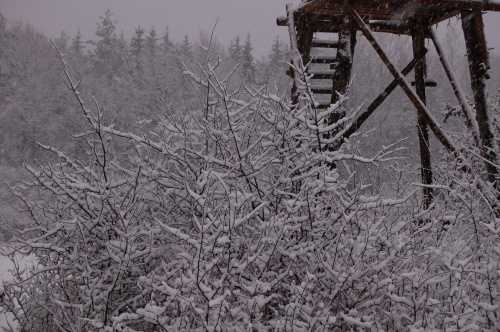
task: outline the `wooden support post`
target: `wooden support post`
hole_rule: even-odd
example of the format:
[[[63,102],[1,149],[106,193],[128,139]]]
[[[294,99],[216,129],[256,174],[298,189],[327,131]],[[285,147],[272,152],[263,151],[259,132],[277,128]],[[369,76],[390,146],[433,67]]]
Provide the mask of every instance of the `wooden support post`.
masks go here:
[[[480,147],[479,128],[475,118],[472,110],[468,103],[464,93],[451,67],[437,36],[435,31],[431,28],[429,31],[430,36],[433,41],[437,53],[458,101],[461,106],[462,110],[468,126],[472,133],[476,144],[478,148]]]
[[[432,185],[432,179],[431,156],[429,146],[429,128],[424,118],[421,113],[418,113],[418,131],[421,165],[421,172],[422,184],[427,185]],[[415,67],[415,82],[416,92],[421,101],[426,104],[425,78],[427,73],[425,56]],[[412,36],[413,52],[415,57],[425,49],[425,30],[422,22],[416,22],[413,31]],[[429,187],[423,187],[423,203],[425,210],[429,207],[433,199],[433,190]]]
[[[417,110],[425,120],[436,137],[447,150],[457,157],[460,157],[459,152],[447,135],[442,131],[438,123],[431,114],[425,105],[413,90],[402,74],[392,63],[379,44],[369,28],[356,11],[352,7],[348,7],[352,17],[355,19],[358,26],[375,50],[383,62],[389,70],[395,79],[397,79],[399,85],[413,104]]]
[[[498,174],[498,170],[495,166],[497,163],[497,148],[494,140],[494,136],[491,128],[487,102],[486,87],[485,81],[489,65],[489,61],[484,34],[484,27],[482,19],[482,14],[480,10],[461,12],[462,26],[466,43],[467,53],[473,93],[476,111],[476,117],[479,129],[481,143],[482,155],[489,161],[486,165],[488,176],[488,180],[497,187],[496,178]]]

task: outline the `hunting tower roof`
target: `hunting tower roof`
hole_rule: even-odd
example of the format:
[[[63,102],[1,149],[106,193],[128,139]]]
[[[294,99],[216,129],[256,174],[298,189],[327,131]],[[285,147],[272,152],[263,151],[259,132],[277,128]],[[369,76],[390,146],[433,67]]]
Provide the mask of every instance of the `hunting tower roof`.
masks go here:
[[[421,22],[428,26],[433,25],[457,15],[464,10],[500,11],[500,0],[384,0],[305,0],[296,8],[295,19],[297,24],[304,24],[318,31],[331,32],[338,30],[342,19],[345,15],[348,5],[352,6],[367,23],[376,31],[403,34],[409,33],[409,26],[416,22]],[[286,25],[282,18],[278,20],[278,25]]]

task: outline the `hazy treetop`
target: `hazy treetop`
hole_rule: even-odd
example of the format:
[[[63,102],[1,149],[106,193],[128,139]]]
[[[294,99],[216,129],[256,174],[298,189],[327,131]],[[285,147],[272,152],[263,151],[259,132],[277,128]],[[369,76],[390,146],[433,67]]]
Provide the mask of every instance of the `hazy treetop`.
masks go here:
[[[106,1],[94,0],[78,1],[56,0],[0,0],[0,11],[10,22],[18,20],[28,21],[45,34],[52,37],[58,37],[61,30],[65,30],[70,36],[75,36],[80,28],[83,39],[87,40],[94,37],[98,17],[103,15],[104,11],[109,7],[114,14],[114,19],[118,20],[117,32],[124,31],[126,36],[130,38],[134,33],[134,29],[140,25],[148,30],[154,25],[158,31],[163,31],[166,25],[170,27],[172,40],[181,40],[185,35],[194,36],[198,35],[199,30],[211,30],[219,18],[216,30],[216,35],[221,42],[227,45],[235,35],[246,36],[249,32],[252,36],[252,42],[257,56],[265,55],[270,48],[276,35],[280,35],[283,40],[287,40],[287,29],[277,27],[275,21],[276,17],[285,15],[285,7],[287,3],[299,3],[301,0],[254,0],[248,1],[236,0],[219,0],[215,1],[197,0],[174,0],[166,2],[151,0],[136,1],[132,0],[110,0]],[[487,37],[490,47],[494,47],[496,52],[500,52],[500,13],[488,13],[485,18]],[[456,19],[452,19],[449,24],[458,24]]]
[[[95,37],[96,26],[99,16],[103,16],[107,7],[114,13],[113,18],[118,21],[116,29],[118,34],[122,29],[128,38],[132,37],[139,25],[147,31],[153,26],[159,31],[163,31],[168,24],[172,40],[181,40],[186,35],[194,37],[198,35],[200,29],[211,31],[218,20],[215,32],[219,41],[227,45],[236,35],[245,36],[250,32],[257,56],[266,55],[271,46],[276,35],[280,35],[283,41],[288,39],[286,28],[276,27],[276,17],[285,15],[286,4],[291,2],[298,3],[300,0],[259,0],[245,1],[223,0],[214,1],[196,0],[176,0],[165,2],[153,0],[146,0],[138,2],[133,0],[113,0],[105,1],[93,0],[83,1],[49,0],[41,2],[36,0],[0,0],[0,12],[11,22],[18,20],[27,21],[36,27],[43,33],[51,37],[58,37],[61,30],[65,30],[70,36],[75,37],[79,28],[85,41]]]

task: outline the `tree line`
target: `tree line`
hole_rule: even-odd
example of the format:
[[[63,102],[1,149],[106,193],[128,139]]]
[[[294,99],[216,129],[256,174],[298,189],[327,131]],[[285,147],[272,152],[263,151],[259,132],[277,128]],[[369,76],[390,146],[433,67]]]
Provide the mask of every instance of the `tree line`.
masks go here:
[[[131,38],[127,39],[123,32],[117,33],[118,21],[114,19],[113,13],[108,8],[98,21],[94,39],[85,41],[80,32],[72,37],[63,32],[53,40],[60,51],[66,54],[66,58],[82,81],[82,86],[89,86],[89,93],[99,100],[112,98],[108,115],[119,118],[118,122],[130,125],[140,119],[157,113],[164,102],[180,112],[197,104],[196,90],[183,74],[184,66],[193,67],[196,62],[205,61],[202,47],[208,47],[210,42],[209,33],[201,31],[194,44],[187,35],[179,43],[171,40],[168,27],[160,34],[153,27],[148,31],[139,26]],[[64,143],[65,139],[56,136],[55,128],[65,128],[71,131],[72,114],[63,93],[62,82],[58,76],[57,54],[49,38],[40,33],[34,26],[20,22],[8,23],[6,18],[1,16],[0,30],[2,47],[0,61],[2,116],[10,121],[2,121],[4,126],[0,140],[4,150],[0,159],[0,164],[7,166],[19,166],[22,161],[39,157],[36,143],[41,137],[55,144]],[[255,60],[250,33],[243,44],[237,35],[227,49],[214,38],[210,46],[212,53],[224,57],[224,70],[229,71],[233,66],[238,65],[238,79],[233,84],[261,84],[280,80],[279,85],[285,90],[288,83],[283,74],[286,69],[287,49],[283,41],[276,37],[268,56]]]

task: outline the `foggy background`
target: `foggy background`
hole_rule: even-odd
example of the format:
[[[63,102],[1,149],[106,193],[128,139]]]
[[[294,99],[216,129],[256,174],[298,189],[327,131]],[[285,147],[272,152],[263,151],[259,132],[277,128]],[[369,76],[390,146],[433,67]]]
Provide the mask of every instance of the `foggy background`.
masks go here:
[[[180,40],[185,36],[196,37],[200,30],[211,31],[218,19],[215,35],[222,44],[227,45],[236,35],[245,36],[251,34],[254,50],[257,57],[267,54],[275,37],[280,36],[284,42],[288,42],[287,29],[276,25],[276,17],[286,15],[286,3],[298,4],[300,0],[169,0],[165,1],[155,0],[87,0],[83,1],[73,0],[0,0],[0,12],[11,22],[18,20],[31,23],[42,33],[50,37],[58,37],[62,29],[73,38],[79,28],[85,41],[95,37],[96,22],[108,7],[114,13],[113,18],[118,21],[117,32],[123,31],[129,39],[139,25],[147,31],[153,26],[161,33],[168,25],[172,40]],[[500,13],[489,13],[484,16],[488,44],[497,54],[500,50]],[[453,19],[444,23],[457,24],[457,20]]]
[[[500,287],[499,190],[487,182],[491,177],[467,124],[431,41],[426,42],[428,78],[437,82],[426,90],[426,106],[436,123],[466,158],[459,160],[447,153],[432,133],[429,140],[435,188],[433,206],[426,206],[421,185],[417,110],[398,87],[352,137],[333,152],[330,135],[359,116],[394,78],[368,41],[362,37],[356,42],[351,83],[344,101],[319,112],[313,101],[330,105],[331,89],[319,97],[304,89],[297,109],[290,102],[292,79],[285,74],[289,68],[290,50],[287,29],[276,25],[276,17],[285,15],[286,0],[0,0],[0,273],[0,331],[14,331],[3,327],[15,319],[23,331],[54,331],[56,322],[63,331],[88,331],[118,323],[137,331],[173,330],[218,330],[226,331],[273,330],[283,322],[299,322],[284,331],[321,330],[341,330],[348,326],[382,326],[397,332],[410,325],[419,330],[473,329],[499,330]],[[460,19],[452,18],[437,27],[440,41],[457,81],[473,106],[470,74]],[[485,14],[487,40],[493,49],[487,90],[495,148],[500,144],[500,13]],[[404,68],[413,57],[412,37],[377,33],[378,41],[396,68]],[[328,118],[345,111],[344,123],[332,130]],[[332,73],[308,82],[325,86],[332,83]],[[331,71],[330,63],[314,63],[307,69]],[[314,49],[314,55],[335,56],[336,49]]]

